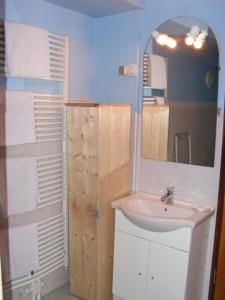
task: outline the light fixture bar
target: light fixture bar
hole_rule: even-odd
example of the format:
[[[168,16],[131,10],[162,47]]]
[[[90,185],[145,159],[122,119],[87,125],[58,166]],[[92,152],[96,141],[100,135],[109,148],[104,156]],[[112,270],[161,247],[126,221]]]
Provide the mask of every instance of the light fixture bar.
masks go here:
[[[189,46],[193,46],[192,45],[197,49],[201,49],[203,45],[208,34],[208,30],[204,29],[200,29],[200,27],[196,25],[195,24],[187,34],[185,40],[185,44]]]
[[[161,33],[157,31],[153,31],[152,36],[156,41],[156,42],[162,46],[166,45],[167,46],[172,49],[174,49],[177,45],[177,43],[175,39],[167,35],[168,34]]]
[[[186,45],[191,46],[194,44],[196,38],[199,33],[200,29],[199,26],[195,25],[196,26],[192,26],[191,30],[187,33],[185,40]]]

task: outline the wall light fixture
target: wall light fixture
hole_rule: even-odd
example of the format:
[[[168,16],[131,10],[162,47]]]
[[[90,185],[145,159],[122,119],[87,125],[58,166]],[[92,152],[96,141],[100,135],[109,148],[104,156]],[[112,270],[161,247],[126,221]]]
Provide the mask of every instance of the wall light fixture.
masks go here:
[[[154,39],[155,37],[156,42],[161,45],[166,45],[168,38],[169,38],[167,34],[163,34],[158,32],[159,31],[153,31],[152,36]]]
[[[194,44],[196,38],[199,33],[200,29],[199,26],[196,25],[192,27],[190,31],[190,32],[187,33],[185,40],[186,45],[191,46]]]
[[[177,42],[174,38],[170,37],[169,37],[166,44],[168,47],[172,49],[176,48],[177,44]]]
[[[194,43],[194,47],[197,49],[201,49],[203,45],[208,34],[208,32],[206,30],[202,30],[198,35],[195,40]]]
[[[196,25],[195,24],[187,34],[185,40],[186,45],[191,46],[193,45],[196,49],[201,49],[203,45],[208,34],[208,31],[205,29],[201,30],[199,26]]]
[[[152,36],[156,41],[156,42],[162,46],[166,45],[167,46],[172,49],[174,49],[177,45],[177,43],[175,39],[167,35],[168,34],[161,33],[157,31],[153,31]]]

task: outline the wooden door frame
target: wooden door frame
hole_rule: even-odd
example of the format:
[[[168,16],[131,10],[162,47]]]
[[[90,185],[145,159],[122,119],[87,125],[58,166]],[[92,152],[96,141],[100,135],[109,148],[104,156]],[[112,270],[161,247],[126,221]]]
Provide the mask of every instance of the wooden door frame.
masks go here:
[[[215,279],[219,255],[219,252],[221,240],[221,234],[223,218],[223,211],[225,208],[225,176],[225,119],[224,117],[223,124],[222,146],[221,157],[220,174],[218,198],[217,211],[215,230],[214,242],[213,253],[211,269],[211,273],[209,291],[209,295],[208,300],[213,300],[215,291]]]

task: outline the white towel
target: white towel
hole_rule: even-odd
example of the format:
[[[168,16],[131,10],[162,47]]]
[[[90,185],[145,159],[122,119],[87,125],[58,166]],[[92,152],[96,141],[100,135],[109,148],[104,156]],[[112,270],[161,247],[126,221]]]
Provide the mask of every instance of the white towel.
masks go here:
[[[50,79],[50,67],[49,48],[49,44],[48,31],[43,29],[23,24],[11,22],[5,22],[5,45],[8,74],[13,77],[18,76],[46,79]]]
[[[167,87],[167,71],[166,62],[165,58],[158,55],[153,54],[149,54],[148,75],[148,81],[149,79],[148,85],[152,87],[153,88],[162,89],[166,89]]]
[[[165,101],[164,97],[155,96],[156,100],[156,104],[159,105],[165,105]]]
[[[2,186],[1,194],[0,195],[2,203],[1,208],[3,215],[8,216],[24,213],[33,210],[37,207],[38,194],[38,190],[37,185],[38,185],[37,174],[37,162],[36,158],[32,157],[21,157],[17,158],[0,159],[0,165],[4,171],[6,180],[4,186]],[[4,174],[2,174],[3,179],[4,178]]]
[[[38,228],[37,224],[33,223],[31,224],[25,225],[2,230],[0,230],[0,249],[2,260],[3,278],[4,282],[8,282],[8,281],[28,275],[29,276],[33,270],[34,273],[39,269],[38,248]]]
[[[0,146],[7,145],[14,145],[28,143],[35,143],[36,141],[35,123],[34,114],[34,96],[33,92],[29,91],[8,91],[0,90],[0,117],[2,125],[3,125],[0,130]]]

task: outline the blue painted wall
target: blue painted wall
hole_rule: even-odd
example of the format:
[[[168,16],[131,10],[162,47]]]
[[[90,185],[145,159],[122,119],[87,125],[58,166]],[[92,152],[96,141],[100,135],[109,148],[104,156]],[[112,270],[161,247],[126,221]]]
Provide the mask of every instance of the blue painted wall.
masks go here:
[[[69,93],[70,97],[87,98],[91,98],[92,92],[91,90],[93,74],[93,57],[94,35],[94,20],[89,17],[51,4],[42,0],[5,0],[6,6],[5,18],[8,20],[24,23],[48,29],[51,32],[63,35],[68,34],[70,37],[70,76]],[[35,88],[35,90],[47,92],[57,92],[61,89],[60,85],[50,84],[49,82],[33,80],[10,79],[6,81],[9,88]]]
[[[118,75],[118,66],[130,64],[137,64],[139,59],[139,51],[141,27],[140,13],[138,10],[107,17],[96,19],[95,24],[95,69],[93,91],[94,98],[98,101],[105,102],[105,101],[114,103],[121,102],[132,103],[134,110],[137,106],[138,88],[138,80],[137,76],[129,76],[129,77]]]
[[[139,8],[144,8],[145,0],[125,0],[128,2],[138,7]]]

